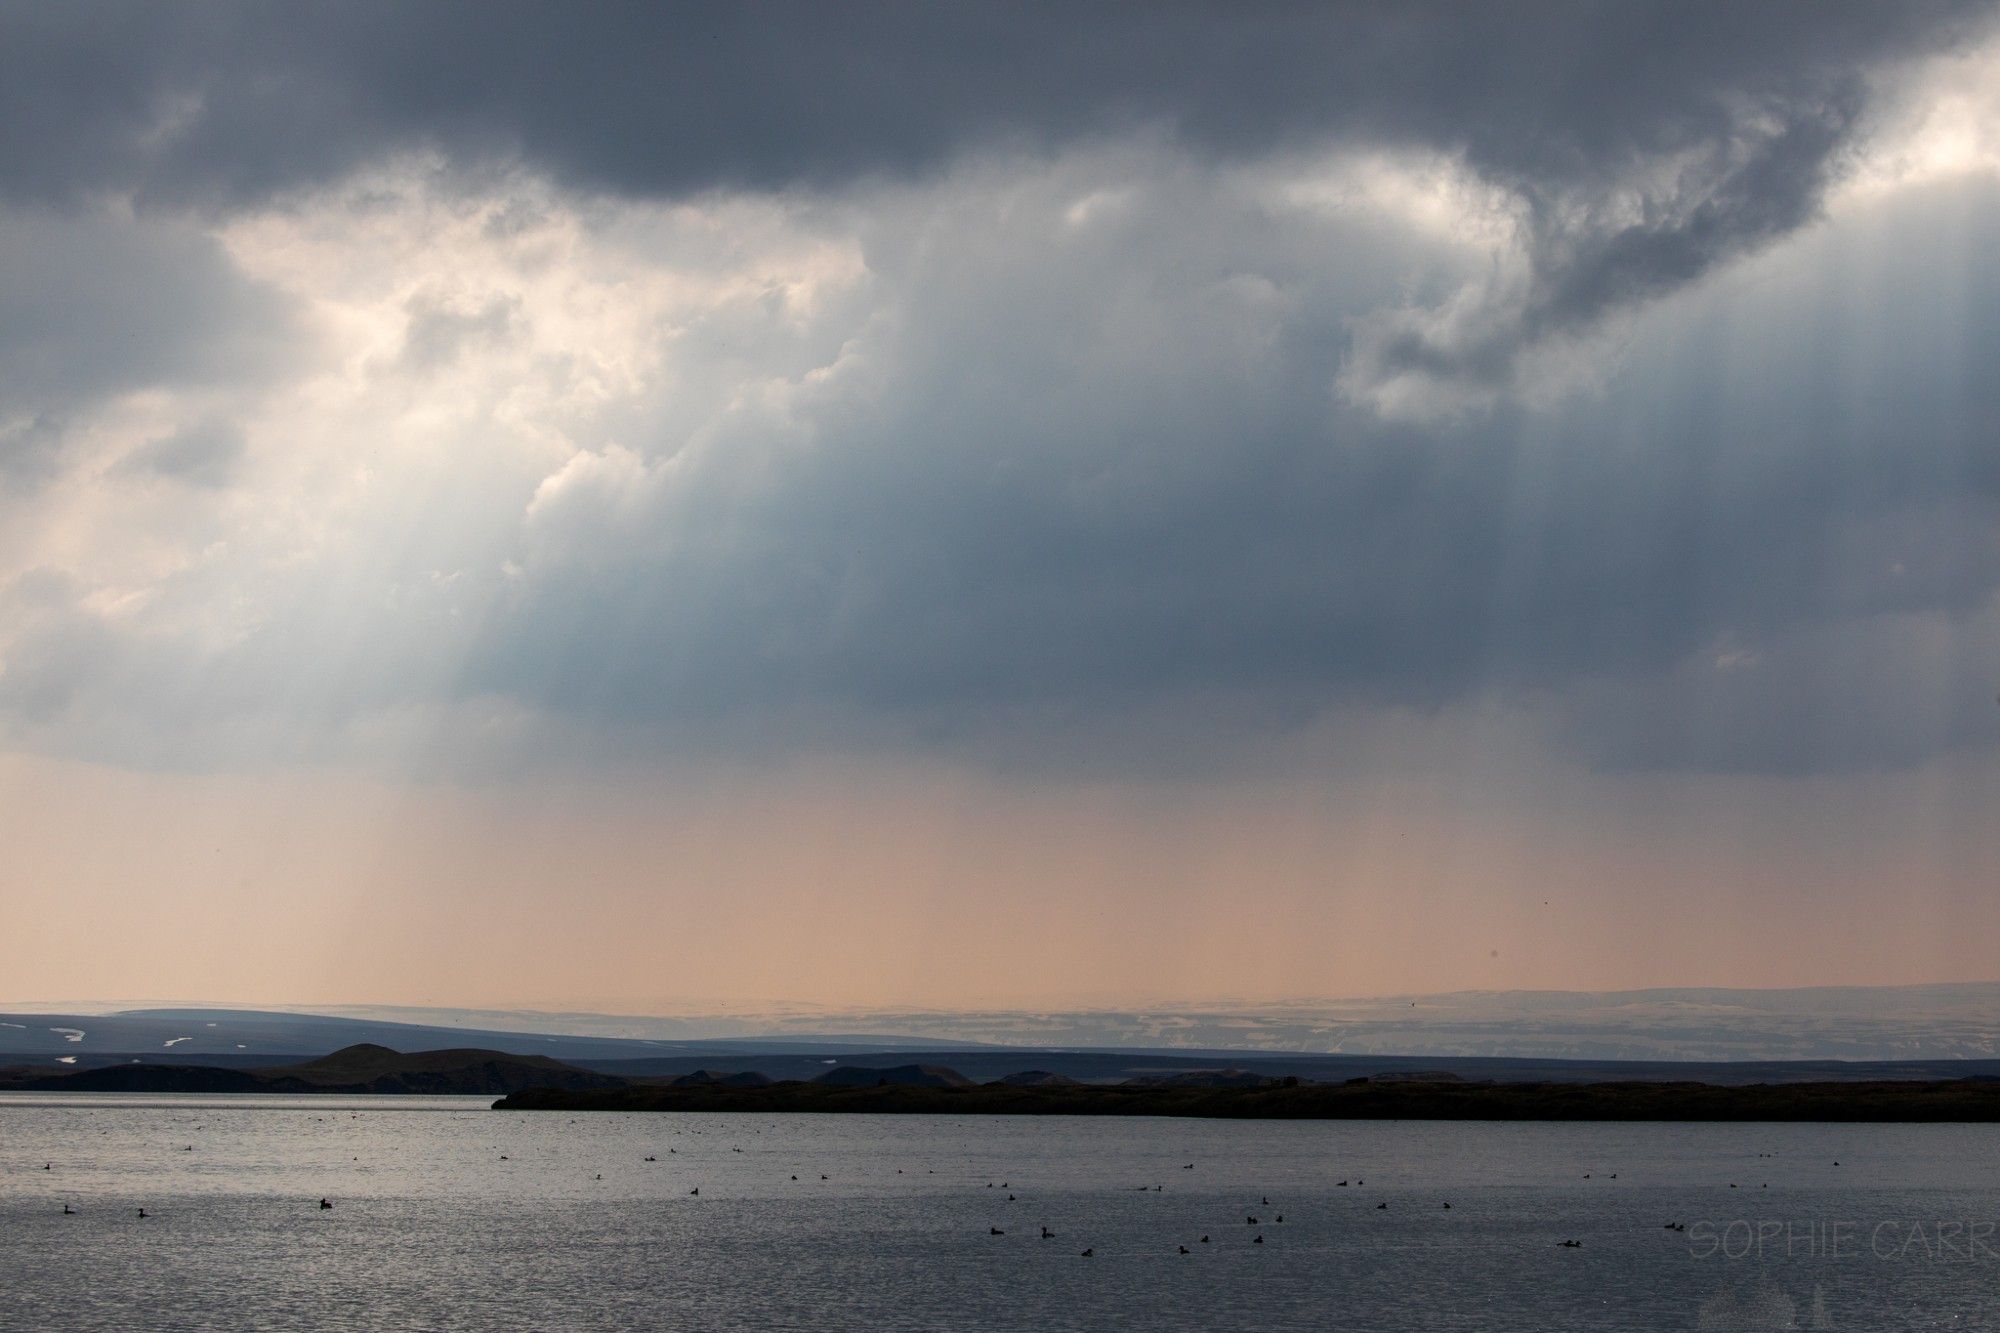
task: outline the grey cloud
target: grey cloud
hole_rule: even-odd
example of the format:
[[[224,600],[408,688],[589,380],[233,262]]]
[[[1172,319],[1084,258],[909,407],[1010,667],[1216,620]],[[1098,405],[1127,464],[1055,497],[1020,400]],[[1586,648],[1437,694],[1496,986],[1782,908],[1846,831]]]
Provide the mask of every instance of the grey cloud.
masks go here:
[[[0,359],[0,468],[46,467],[71,419],[104,396],[152,386],[190,387],[248,382],[281,368],[297,337],[284,299],[243,275],[211,237],[172,223],[141,223],[105,210],[0,209]]]
[[[121,460],[120,468],[130,473],[162,477],[205,488],[219,488],[229,483],[246,444],[242,429],[227,419],[210,417],[143,444]]]
[[[67,429],[61,418],[44,411],[22,415],[0,426],[0,478],[16,484],[40,481],[56,471]]]
[[[18,735],[64,717],[101,677],[103,664],[112,657],[124,655],[127,649],[115,633],[76,605],[87,590],[60,573],[36,568],[0,586],[0,631],[4,631],[5,654],[0,659],[0,735]]]
[[[1701,276],[1719,259],[1788,233],[1815,216],[1834,150],[1845,140],[1861,112],[1861,89],[1850,82],[1802,103],[1769,108],[1769,127],[1741,132],[1740,140],[1710,146],[1698,164],[1679,168],[1666,189],[1643,197],[1642,218],[1630,224],[1573,225],[1562,220],[1562,203],[1536,199],[1536,251],[1544,288],[1534,293],[1526,315],[1531,331],[1563,331],[1612,308]]]
[[[1029,203],[1012,196],[1022,235],[966,229],[948,258],[872,246],[903,292],[894,328],[851,349],[876,372],[805,398],[799,422],[738,422],[703,452],[649,472],[609,469],[541,514],[524,581],[473,655],[468,683],[566,713],[685,736],[848,716],[935,740],[967,736],[1007,710],[1031,710],[1053,731],[1098,736],[1113,715],[1196,718],[1249,699],[1273,726],[1342,706],[1442,707],[1489,692],[1555,698],[1573,744],[1601,762],[1788,770],[1911,762],[1982,730],[1984,693],[1961,683],[1920,717],[1870,700],[1910,683],[1893,644],[1914,616],[1961,644],[2000,588],[2000,388],[1963,370],[2000,356],[2000,237],[1951,219],[1993,216],[1990,185],[1951,200],[1917,198],[1877,225],[1900,238],[1897,251],[1842,255],[1839,235],[1818,235],[1752,293],[1714,292],[1708,312],[1760,349],[1753,368],[1717,363],[1702,328],[1662,323],[1600,394],[1555,410],[1414,431],[1329,403],[1317,373],[1346,303],[1320,300],[1307,237],[1282,237],[1191,197],[1152,198],[1094,245],[1038,247]],[[1629,726],[1608,698],[1664,716],[1749,710],[1756,672],[1712,669],[1726,653],[1786,660],[1793,696],[1755,725],[1689,730]],[[1283,299],[1242,305],[1240,272],[1257,271]],[[1863,292],[1892,294],[1846,321],[1837,313]],[[1819,333],[1843,325],[1863,347],[1833,347]],[[1974,257],[1950,272],[1925,262],[1937,252]],[[1879,379],[1855,386],[1855,360]],[[1969,318],[1938,322],[1947,302]]]
[[[1909,767],[1953,752],[2000,746],[2000,671],[2000,617],[1990,612],[1957,617],[1938,612],[1802,624],[1765,637],[1756,651],[1728,649],[1679,662],[1672,669],[1638,680],[1607,679],[1583,683],[1567,701],[1566,737],[1603,768],[1800,774],[1818,771]],[[1989,532],[1999,509],[1984,514]]]
[[[423,293],[410,299],[400,365],[422,373],[452,362],[466,346],[503,340],[511,334],[520,315],[519,299],[497,295],[470,305],[436,293]]]
[[[1589,333],[1601,319],[1697,280],[1719,264],[1789,234],[1816,216],[1840,149],[1861,116],[1863,98],[1857,80],[1749,113],[1657,180],[1658,163],[1643,163],[1635,181],[1618,176],[1578,186],[1520,178],[1511,184],[1526,206],[1523,228],[1528,267],[1515,281],[1477,284],[1442,305],[1381,311],[1362,319],[1344,378],[1345,387],[1357,397],[1422,417],[1489,400],[1514,388],[1522,356],[1549,341]]]

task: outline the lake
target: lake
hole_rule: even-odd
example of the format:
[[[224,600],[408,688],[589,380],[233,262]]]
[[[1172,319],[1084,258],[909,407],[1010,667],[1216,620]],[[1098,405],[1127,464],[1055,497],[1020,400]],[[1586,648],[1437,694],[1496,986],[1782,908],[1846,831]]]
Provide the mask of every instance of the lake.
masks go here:
[[[1586,1330],[2000,1328],[2000,1127],[1215,1121],[1148,1119],[496,1114],[485,1099],[0,1094],[0,1329],[243,1330],[1232,1329]]]

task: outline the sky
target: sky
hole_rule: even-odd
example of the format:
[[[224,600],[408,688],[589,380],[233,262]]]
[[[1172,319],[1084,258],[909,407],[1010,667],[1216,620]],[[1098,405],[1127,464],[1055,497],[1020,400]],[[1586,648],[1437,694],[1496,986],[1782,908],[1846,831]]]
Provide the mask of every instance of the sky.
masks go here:
[[[1050,4],[0,3],[0,932],[9,942],[0,996],[717,1012],[768,1003],[956,1008],[1234,1002],[1472,989],[1887,984],[1991,979],[2000,908],[2000,14],[1991,3]]]

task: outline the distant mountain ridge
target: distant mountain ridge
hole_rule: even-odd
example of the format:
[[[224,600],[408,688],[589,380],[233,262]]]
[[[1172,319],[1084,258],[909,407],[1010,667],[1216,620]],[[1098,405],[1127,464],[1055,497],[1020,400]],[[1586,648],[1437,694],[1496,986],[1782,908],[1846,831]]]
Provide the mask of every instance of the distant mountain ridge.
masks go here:
[[[352,1045],[370,1044],[392,1049],[473,1048],[541,1054],[560,1060],[619,1060],[817,1050],[836,1055],[859,1050],[932,1049],[936,1043],[900,1036],[869,1037],[820,1034],[792,1037],[722,1037],[682,1040],[477,1028],[445,1023],[421,1024],[338,1015],[218,1008],[156,1008],[104,1012],[0,1011],[0,1065],[12,1057],[69,1058],[80,1065],[110,1057],[122,1062],[159,1053],[184,1063],[192,1057],[221,1057],[220,1062],[246,1068],[286,1060],[298,1062]]]
[[[1606,992],[1476,991],[1392,997],[1068,1011],[806,1010],[701,1018],[350,1007],[337,1014],[160,1006],[114,1012],[0,1012],[0,1065],[12,1057],[73,1060],[77,1067],[157,1053],[185,1063],[198,1056],[236,1068],[302,1061],[351,1044],[370,1043],[401,1050],[473,1047],[544,1055],[570,1062],[679,1061],[676,1074],[737,1057],[819,1054],[839,1060],[860,1053],[918,1052],[1039,1050],[1413,1057],[1555,1061],[1919,1061],[2000,1059],[2000,982],[1911,986],[1780,989],[1674,988]]]

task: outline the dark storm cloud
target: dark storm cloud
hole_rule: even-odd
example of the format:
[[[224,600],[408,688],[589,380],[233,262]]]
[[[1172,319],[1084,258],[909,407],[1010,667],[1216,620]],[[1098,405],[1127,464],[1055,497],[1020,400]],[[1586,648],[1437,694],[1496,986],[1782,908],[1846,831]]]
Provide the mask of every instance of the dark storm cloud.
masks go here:
[[[1752,115],[1816,122],[1872,64],[1949,41],[1980,6],[1947,3],[1787,6],[1714,3],[1476,5],[598,4],[585,11],[527,2],[398,3],[297,4],[8,4],[1,83],[8,126],[0,174],[9,192],[47,196],[110,187],[174,196],[256,194],[321,178],[388,149],[433,145],[454,153],[512,152],[572,183],[644,195],[927,171],[971,145],[1024,141],[1047,146],[1158,122],[1207,151],[1253,154],[1332,132],[1463,149],[1481,166],[1527,180],[1572,182],[1600,177],[1631,157],[1721,140]]]
[[[1373,324],[1354,347],[1348,386],[1364,399],[1394,385],[1421,394],[1505,389],[1522,350],[1685,282],[1811,218],[1836,156],[1863,109],[1866,77],[1889,61],[1946,46],[1992,12],[1991,3],[1545,3],[1528,5],[606,4],[578,10],[527,2],[403,4],[364,0],[339,4],[8,4],[0,52],[0,194],[45,201],[127,190],[148,201],[223,206],[326,180],[398,150],[434,148],[459,165],[521,161],[567,185],[630,195],[683,195],[713,188],[839,187],[861,178],[921,176],[981,147],[1049,149],[1136,130],[1163,131],[1194,152],[1236,158],[1334,139],[1455,154],[1524,203],[1534,270],[1527,290],[1498,298],[1467,327],[1419,310]]]

